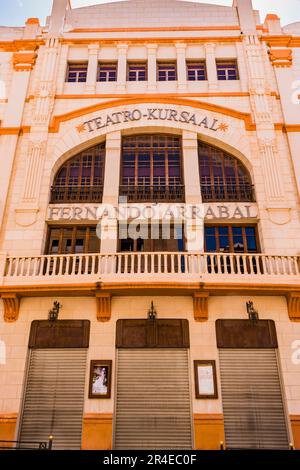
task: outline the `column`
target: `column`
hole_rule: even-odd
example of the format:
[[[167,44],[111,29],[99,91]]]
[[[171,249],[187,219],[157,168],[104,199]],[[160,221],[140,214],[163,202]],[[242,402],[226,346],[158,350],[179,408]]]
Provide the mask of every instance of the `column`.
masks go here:
[[[298,193],[300,197],[300,160],[299,156],[300,140],[300,132],[289,131],[289,126],[292,130],[293,125],[299,123],[299,119],[300,105],[299,101],[300,91],[300,82],[293,72],[293,68],[288,66],[274,66],[274,70],[281,99],[281,105],[284,118],[284,122],[287,127],[287,134],[293,167],[297,185]]]
[[[69,0],[53,0],[52,10],[49,23],[49,35],[52,36],[58,36],[62,34],[64,29],[65,21],[66,14],[68,9],[70,9],[70,4]]]
[[[127,57],[128,45],[126,44],[120,44],[117,46],[118,52],[118,67],[117,86],[117,90],[121,91],[125,91],[126,87],[127,63]]]
[[[209,91],[215,91],[219,89],[219,85],[217,75],[216,63],[215,50],[215,44],[213,43],[206,43],[205,45],[206,61],[207,75],[208,81],[208,87]]]
[[[177,45],[176,43],[177,59],[177,74],[178,86],[178,90],[184,90],[186,89],[187,81],[186,60],[186,44],[178,43]]]
[[[151,91],[155,91],[157,86],[157,45],[155,44],[149,44],[147,45],[148,55],[148,90]]]
[[[108,211],[108,217],[104,218],[101,227],[101,253],[114,253],[117,251],[118,237],[118,219],[113,217],[114,213],[114,208],[118,208],[119,194],[119,180],[121,156],[121,132],[119,131],[108,133],[106,139],[105,175],[104,176],[103,203],[104,207],[107,207]]]
[[[239,20],[240,27],[243,34],[256,33],[256,25],[253,7],[252,6],[252,0],[234,0],[233,3],[233,7],[236,7]]]
[[[87,93],[94,94],[96,90],[96,81],[98,64],[99,44],[90,44],[88,47],[88,70],[87,74],[86,91]]]
[[[27,93],[30,74],[30,71],[33,66],[33,54],[30,52],[21,54],[16,53],[13,58],[15,70],[13,76],[8,97],[8,103],[5,112],[2,124],[2,128],[14,128],[18,129],[21,125],[25,101]],[[0,162],[0,227],[2,223],[5,207],[15,154],[18,141],[18,134],[17,133],[13,135],[5,135],[1,137],[0,148],[0,155],[5,156]]]
[[[66,81],[66,76],[68,59],[69,45],[64,43],[61,47],[60,51],[60,55],[58,69],[57,77],[56,92],[59,96],[59,94],[63,94],[65,81]]]
[[[239,74],[241,91],[243,92],[247,92],[249,88],[247,71],[244,54],[243,45],[240,43],[236,43],[237,59]]]
[[[190,252],[193,251],[204,251],[204,210],[202,202],[200,182],[198,156],[198,144],[197,133],[187,131],[183,131],[183,138],[182,142],[183,148],[183,167],[185,190],[186,213],[185,222],[186,250]]]
[[[41,186],[45,162],[47,143],[49,122],[54,108],[57,65],[59,60],[60,44],[58,39],[53,37],[48,37],[45,45],[39,54],[38,61],[39,79],[35,83],[34,93],[35,97],[32,104],[31,121],[31,131],[28,137],[28,146],[26,150],[26,159],[23,180],[23,186],[17,206],[15,210],[17,223],[22,226],[28,226],[33,224],[36,220],[40,208]]]

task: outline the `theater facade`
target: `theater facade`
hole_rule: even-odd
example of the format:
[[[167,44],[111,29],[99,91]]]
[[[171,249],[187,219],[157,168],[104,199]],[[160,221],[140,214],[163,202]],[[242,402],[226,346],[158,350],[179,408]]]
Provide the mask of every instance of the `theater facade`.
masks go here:
[[[53,449],[300,449],[300,231],[299,208],[300,180],[300,22],[283,27],[278,16],[269,13],[263,22],[249,0],[234,0],[231,7],[176,0],[130,0],[73,9],[69,0],[53,0],[52,11],[44,26],[35,18],[29,18],[23,27],[0,27],[0,310],[0,441],[32,442],[33,447],[53,437]]]

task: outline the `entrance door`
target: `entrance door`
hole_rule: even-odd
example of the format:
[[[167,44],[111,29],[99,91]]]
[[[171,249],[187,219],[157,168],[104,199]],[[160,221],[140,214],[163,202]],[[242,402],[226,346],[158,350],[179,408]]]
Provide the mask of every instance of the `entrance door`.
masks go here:
[[[192,449],[192,428],[188,353],[188,349],[153,349],[118,349],[117,393],[114,444],[115,449],[119,450],[134,449]]]
[[[277,359],[276,349],[220,349],[220,367],[225,430],[226,447],[236,449],[289,449],[289,444],[287,426],[282,396]]]

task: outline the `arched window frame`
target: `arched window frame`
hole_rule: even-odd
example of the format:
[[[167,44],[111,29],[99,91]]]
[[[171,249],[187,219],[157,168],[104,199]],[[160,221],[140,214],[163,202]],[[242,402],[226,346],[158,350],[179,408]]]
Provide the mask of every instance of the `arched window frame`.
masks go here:
[[[78,202],[101,202],[103,193],[105,158],[105,142],[89,148],[70,158],[60,167],[56,173],[51,191],[51,203]],[[79,171],[74,171],[77,167]]]
[[[254,189],[251,179],[250,173],[243,163],[237,158],[229,153],[221,149],[198,140],[198,149],[199,167],[201,191],[203,202],[215,202],[222,201],[233,202],[238,201],[251,202],[255,202]],[[206,175],[203,171],[205,162],[209,162],[206,166]]]

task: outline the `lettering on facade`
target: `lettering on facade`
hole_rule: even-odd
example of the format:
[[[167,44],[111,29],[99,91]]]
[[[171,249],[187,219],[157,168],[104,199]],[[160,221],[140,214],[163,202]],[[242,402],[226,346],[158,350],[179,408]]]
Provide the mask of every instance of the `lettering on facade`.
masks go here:
[[[228,131],[229,126],[226,122],[221,122],[217,119],[184,110],[185,111],[180,111],[170,108],[147,108],[143,109],[137,108],[132,110],[127,110],[100,115],[95,118],[84,122],[76,127],[77,133],[90,132],[94,132],[101,129],[105,129],[119,124],[128,123],[132,123],[143,120],[150,121],[163,121],[174,122],[193,125],[199,129],[203,128],[215,132],[219,131],[224,132]]]
[[[213,220],[220,221],[224,220],[257,219],[258,213],[256,204],[236,204],[232,203],[224,204],[209,204],[195,205],[187,210],[186,205],[173,205],[166,207],[168,205],[148,205],[144,206],[131,204],[127,206],[122,205],[118,207],[103,205],[105,204],[93,205],[67,205],[69,206],[53,205],[49,206],[47,220],[50,221],[79,221],[81,220],[98,221],[105,217],[122,220],[127,219],[145,218],[150,219],[152,218],[157,219],[168,218],[178,214],[183,219],[203,218],[208,221]]]

